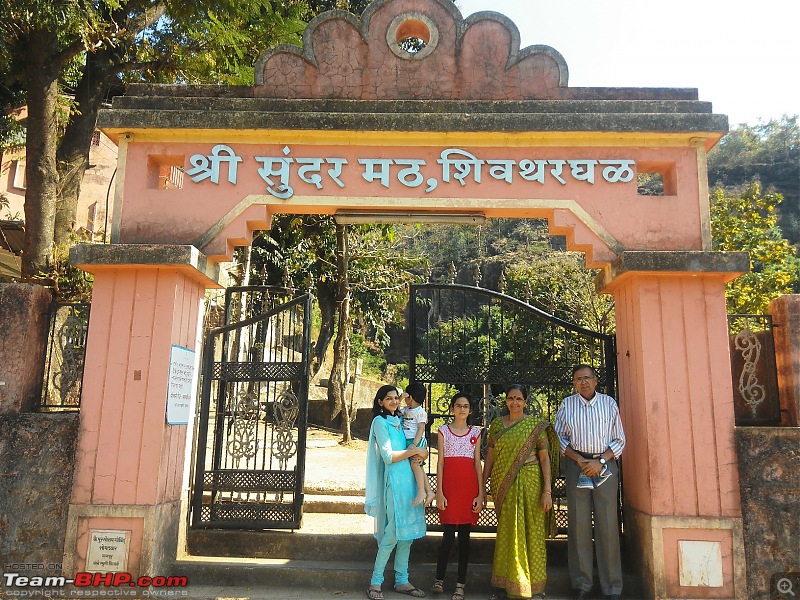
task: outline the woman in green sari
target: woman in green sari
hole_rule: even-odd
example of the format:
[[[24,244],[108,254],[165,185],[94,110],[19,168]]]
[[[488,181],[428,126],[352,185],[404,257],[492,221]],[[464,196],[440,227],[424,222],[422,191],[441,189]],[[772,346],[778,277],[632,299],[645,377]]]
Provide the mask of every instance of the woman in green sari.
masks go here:
[[[546,556],[545,537],[550,533],[553,515],[552,486],[558,471],[559,447],[558,439],[551,424],[535,416],[526,416],[523,410],[527,401],[527,392],[523,386],[515,383],[507,389],[505,398],[508,414],[493,420],[489,427],[487,452],[483,470],[484,485],[489,482],[498,522],[491,583],[498,589],[492,596],[493,600],[505,598],[543,598],[546,582]]]

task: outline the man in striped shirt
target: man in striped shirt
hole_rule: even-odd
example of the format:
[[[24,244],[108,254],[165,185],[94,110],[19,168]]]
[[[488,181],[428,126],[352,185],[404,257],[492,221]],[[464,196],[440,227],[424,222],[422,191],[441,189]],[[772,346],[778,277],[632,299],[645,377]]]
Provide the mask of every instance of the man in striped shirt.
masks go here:
[[[588,599],[593,583],[593,537],[592,533],[593,513],[599,575],[602,591],[607,599],[615,600],[620,598],[622,581],[617,504],[619,479],[617,461],[625,445],[625,437],[617,405],[612,397],[595,391],[598,381],[594,369],[588,365],[580,364],[573,369],[573,383],[577,393],[565,398],[558,409],[554,426],[560,440],[561,451],[569,460],[565,461],[568,510],[568,557],[571,582],[578,599]],[[610,476],[601,479],[601,474],[606,475],[610,471]]]

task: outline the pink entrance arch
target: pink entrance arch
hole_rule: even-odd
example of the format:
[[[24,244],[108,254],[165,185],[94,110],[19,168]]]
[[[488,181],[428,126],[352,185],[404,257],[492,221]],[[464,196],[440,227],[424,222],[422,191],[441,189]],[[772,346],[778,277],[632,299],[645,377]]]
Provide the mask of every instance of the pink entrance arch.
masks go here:
[[[134,86],[101,116],[100,126],[119,146],[119,173],[113,211],[112,246],[76,246],[70,260],[96,275],[86,372],[98,374],[85,384],[76,482],[71,503],[65,569],[79,570],[86,564],[90,530],[131,530],[129,571],[155,574],[175,550],[186,427],[165,422],[171,347],[197,349],[198,307],[205,288],[216,286],[215,265],[230,260],[234,246],[250,244],[254,230],[269,228],[272,213],[327,213],[343,219],[547,217],[551,233],[567,235],[568,248],[585,252],[588,266],[602,269],[596,286],[616,298],[621,406],[629,441],[625,454],[625,502],[629,532],[649,591],[656,598],[745,598],[745,572],[723,284],[748,269],[747,254],[711,252],[706,153],[727,130],[727,120],[690,89],[570,88],[565,60],[546,45],[520,49],[517,27],[502,15],[482,12],[464,20],[449,0],[375,0],[360,18],[334,10],[315,19],[305,31],[303,49],[282,46],[265,53],[257,64],[255,87]],[[636,176],[653,172],[664,181],[662,196],[639,196]],[[421,52],[408,53],[400,42],[409,34],[426,42]]]

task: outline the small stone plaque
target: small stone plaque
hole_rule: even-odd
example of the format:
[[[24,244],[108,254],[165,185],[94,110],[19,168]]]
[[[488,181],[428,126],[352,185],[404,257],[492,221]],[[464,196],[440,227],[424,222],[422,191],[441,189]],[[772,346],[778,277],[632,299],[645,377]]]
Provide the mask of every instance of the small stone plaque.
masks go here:
[[[130,537],[131,532],[126,530],[90,530],[90,536],[85,571],[90,572],[126,572]]]
[[[679,540],[679,573],[681,586],[718,587],[723,587],[723,574],[721,550],[720,542]]]

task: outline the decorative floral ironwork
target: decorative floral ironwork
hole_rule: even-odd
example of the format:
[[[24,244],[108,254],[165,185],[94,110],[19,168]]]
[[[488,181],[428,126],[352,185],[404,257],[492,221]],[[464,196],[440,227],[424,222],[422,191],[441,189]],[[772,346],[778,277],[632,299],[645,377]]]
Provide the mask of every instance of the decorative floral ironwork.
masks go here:
[[[59,329],[58,338],[61,354],[61,362],[60,369],[54,373],[54,378],[62,399],[68,398],[79,384],[82,378],[84,366],[85,353],[86,325],[74,314],[70,314],[65,320]]]
[[[204,383],[198,432],[198,450],[192,509],[193,527],[297,528],[300,522],[305,459],[304,434],[307,393],[311,298],[309,294],[288,298],[285,288],[241,287],[226,290],[226,325],[208,332],[204,346],[202,375]]]
[[[226,444],[228,455],[238,463],[244,460],[255,458],[258,446],[257,442],[258,406],[258,397],[253,392],[246,390],[240,390],[236,396],[233,409],[232,424],[229,437]]]
[[[289,459],[297,453],[297,441],[294,436],[295,424],[299,411],[299,402],[297,396],[289,390],[285,390],[274,403],[274,413],[275,421],[273,442],[271,448],[274,456],[277,460],[281,469],[285,469]]]
[[[90,305],[86,303],[68,304],[54,303],[50,309],[48,336],[48,347],[43,372],[43,386],[40,406],[44,410],[50,411],[69,410],[77,410],[80,406],[81,389],[84,367]]]
[[[759,405],[766,399],[766,388],[758,380],[756,373],[758,362],[761,355],[761,343],[748,325],[736,335],[734,339],[735,348],[741,353],[744,363],[739,378],[739,392],[752,411],[753,418],[756,418]]]

